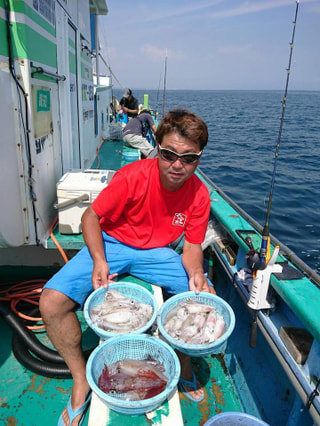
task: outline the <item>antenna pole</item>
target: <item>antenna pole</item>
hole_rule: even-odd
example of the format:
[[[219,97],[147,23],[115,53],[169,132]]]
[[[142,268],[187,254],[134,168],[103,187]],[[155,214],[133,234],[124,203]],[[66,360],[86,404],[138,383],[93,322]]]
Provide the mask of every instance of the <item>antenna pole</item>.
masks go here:
[[[164,83],[163,100],[162,113],[162,117],[164,117],[165,105],[166,89],[167,70],[167,47],[166,49],[165,62],[164,79]]]

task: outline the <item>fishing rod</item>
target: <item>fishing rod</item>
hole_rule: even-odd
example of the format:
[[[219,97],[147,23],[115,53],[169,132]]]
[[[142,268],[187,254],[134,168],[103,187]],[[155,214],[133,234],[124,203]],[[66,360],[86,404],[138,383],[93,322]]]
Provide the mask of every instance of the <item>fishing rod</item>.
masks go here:
[[[262,232],[262,239],[259,253],[254,248],[250,237],[246,237],[246,242],[250,250],[247,256],[247,263],[253,274],[252,286],[248,303],[248,307],[254,311],[253,322],[251,328],[250,343],[250,347],[255,347],[257,335],[257,311],[263,309],[270,309],[273,305],[267,299],[268,292],[271,273],[282,272],[282,266],[276,263],[279,251],[279,246],[276,246],[270,259],[270,229],[269,222],[271,211],[271,207],[274,189],[276,172],[282,133],[287,96],[291,66],[296,25],[299,4],[299,0],[296,0],[296,4],[295,17],[293,23],[292,37],[290,44],[290,51],[286,82],[284,95],[282,103],[282,109],[279,129],[277,142],[275,150],[274,163],[269,194],[268,204],[264,226]]]
[[[284,95],[282,103],[282,108],[279,131],[278,134],[277,143],[275,149],[274,164],[270,188],[266,217],[262,233],[262,239],[260,251],[259,256],[259,260],[257,263],[257,258],[255,258],[255,265],[253,269],[264,269],[266,266],[269,259],[270,251],[270,231],[269,222],[271,211],[271,207],[274,189],[276,172],[282,133],[286,104],[289,81],[293,51],[295,33],[297,17],[298,14],[299,0],[297,0],[296,3],[295,17],[293,23],[292,37],[290,44],[290,51],[286,82]]]
[[[166,50],[165,61],[164,78],[164,83],[163,100],[162,113],[162,117],[164,117],[165,103],[166,91],[166,87],[167,71],[167,47]]]
[[[159,101],[159,96],[160,88],[162,77],[162,66],[161,68],[159,80],[157,94],[156,104],[158,107]]]

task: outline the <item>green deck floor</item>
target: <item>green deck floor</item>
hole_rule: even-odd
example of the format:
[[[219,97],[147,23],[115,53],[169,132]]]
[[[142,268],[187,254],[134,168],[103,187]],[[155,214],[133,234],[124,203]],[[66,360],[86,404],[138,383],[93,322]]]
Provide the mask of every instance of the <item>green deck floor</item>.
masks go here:
[[[26,369],[16,360],[11,350],[11,340],[12,332],[8,325],[2,320],[0,320],[1,334],[0,361],[0,399],[1,403],[0,418],[0,424],[4,426],[25,426],[56,425],[59,417],[65,406],[71,393],[72,383],[72,379],[55,379],[42,376]],[[84,332],[84,342],[83,347],[85,350],[94,347],[98,344],[98,339],[89,329],[88,331],[81,314],[79,316]],[[37,336],[43,344],[50,346],[49,340],[44,332],[37,332]]]
[[[232,380],[228,372],[221,355],[213,355],[208,357],[199,359],[195,358],[193,360],[194,369],[202,384],[205,390],[205,398],[199,403],[194,403],[189,400],[180,391],[179,393],[181,408],[184,425],[193,426],[201,426],[209,419],[217,413],[228,411],[236,411],[241,412],[242,408],[235,391]],[[144,415],[134,416],[122,415],[110,410],[108,426],[130,426],[145,426],[155,424],[162,418],[170,415],[169,410],[169,404],[166,402],[153,413],[151,422]]]
[[[6,426],[39,426],[44,424],[48,426],[55,425],[69,398],[72,388],[72,379],[57,379],[47,378],[27,370],[18,363],[11,351],[11,331],[6,324],[1,321],[1,338],[0,361],[1,365],[0,394],[1,405],[0,416],[0,424]],[[194,360],[194,368],[205,388],[205,399],[198,404],[189,401],[184,395],[180,393],[182,413],[185,425],[196,426],[201,425],[216,413],[227,411],[242,411],[241,406],[234,389],[231,378],[227,373],[222,356],[213,356]],[[144,415],[134,417],[123,415],[110,411],[110,418],[108,426],[143,425],[151,424]],[[155,424],[160,415],[169,415],[169,405],[165,402],[155,413],[153,420]],[[91,343],[93,343],[95,336],[91,336]],[[88,413],[84,425],[87,425]]]
[[[0,353],[0,399],[1,403],[0,418],[0,424],[6,426],[39,426],[45,424],[49,426],[55,426],[60,415],[68,401],[72,388],[72,380],[48,378],[28,370],[21,365],[14,356],[11,349],[12,331],[4,320],[0,319],[1,340]],[[241,405],[237,397],[232,380],[224,363],[223,357],[219,355],[213,355],[208,357],[193,359],[195,370],[202,384],[205,388],[205,399],[198,404],[189,401],[184,395],[180,392],[181,408],[185,425],[194,426],[203,425],[205,421],[216,413],[227,411],[241,411]],[[107,426],[129,425],[134,426],[140,426],[156,424],[162,416],[169,416],[169,406],[167,401],[155,411],[151,421],[143,415],[133,417],[110,411],[110,418]],[[81,311],[78,314],[83,331],[83,349],[86,350],[95,347],[98,343],[98,337],[87,327]],[[121,276],[121,281],[131,281],[144,286],[152,292],[152,287],[148,284],[131,276]],[[30,278],[37,272],[33,267],[32,272],[29,268],[25,273],[21,270],[15,272],[17,280],[21,276]],[[47,346],[52,347],[46,333],[38,330],[37,336],[40,341]],[[39,275],[35,278],[44,277],[46,271],[39,269]],[[8,274],[8,268],[4,268],[2,277]],[[87,413],[84,426],[88,424],[89,413]]]

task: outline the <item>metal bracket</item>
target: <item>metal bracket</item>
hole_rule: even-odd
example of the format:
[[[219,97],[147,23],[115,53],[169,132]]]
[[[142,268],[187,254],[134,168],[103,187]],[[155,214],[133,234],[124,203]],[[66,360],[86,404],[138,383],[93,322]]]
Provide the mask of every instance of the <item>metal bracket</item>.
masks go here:
[[[66,76],[64,75],[60,75],[56,73],[53,73],[49,71],[43,69],[43,67],[37,66],[33,64],[33,62],[29,63],[34,70],[34,71],[31,72],[31,76],[33,79],[35,73],[36,74],[41,74],[54,78],[59,81],[64,81],[66,80]]]

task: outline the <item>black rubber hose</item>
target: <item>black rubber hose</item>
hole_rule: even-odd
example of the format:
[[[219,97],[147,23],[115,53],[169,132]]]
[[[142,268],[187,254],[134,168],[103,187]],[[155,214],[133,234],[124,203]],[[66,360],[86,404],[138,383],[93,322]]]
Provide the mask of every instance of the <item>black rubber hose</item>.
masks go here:
[[[17,334],[23,342],[25,347],[32,352],[38,357],[42,359],[53,363],[57,363],[64,364],[64,360],[56,351],[49,348],[42,344],[29,329],[27,329],[22,321],[18,316],[2,303],[0,303],[0,314],[7,323],[11,328],[13,332]]]
[[[19,338],[20,344],[18,342],[18,348],[14,347],[18,339],[12,339],[12,348],[15,355],[21,350],[23,353],[27,352],[31,352],[43,361],[46,362],[52,363],[57,370],[58,366],[60,363],[62,374],[66,374],[64,372],[67,367],[62,357],[54,350],[49,348],[41,343],[30,330],[26,328],[22,320],[4,304],[0,302],[0,314],[14,332]],[[93,349],[93,348],[83,353],[86,360],[89,356]],[[29,354],[32,358],[34,357]],[[31,368],[32,371],[35,371]]]
[[[12,346],[13,352],[17,360],[27,369],[35,373],[46,377],[55,378],[70,378],[72,377],[69,369],[66,365],[54,363],[42,360],[33,356],[25,347],[21,339],[14,332],[12,339]]]

